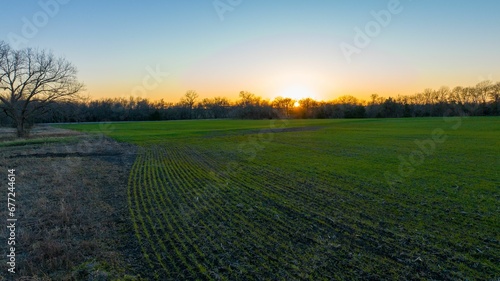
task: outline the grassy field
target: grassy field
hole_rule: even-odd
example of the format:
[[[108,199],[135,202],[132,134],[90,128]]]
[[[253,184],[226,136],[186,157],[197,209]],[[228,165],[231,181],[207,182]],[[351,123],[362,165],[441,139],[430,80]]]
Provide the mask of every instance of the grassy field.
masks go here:
[[[499,215],[500,183],[500,118],[426,118],[415,119],[313,120],[261,120],[257,121],[215,120],[68,125],[63,127],[88,132],[104,133],[120,141],[138,144],[139,151],[129,178],[128,197],[130,216],[146,263],[150,268],[144,269],[143,276],[163,280],[381,280],[425,279],[448,280],[494,280],[500,277],[500,220]]]

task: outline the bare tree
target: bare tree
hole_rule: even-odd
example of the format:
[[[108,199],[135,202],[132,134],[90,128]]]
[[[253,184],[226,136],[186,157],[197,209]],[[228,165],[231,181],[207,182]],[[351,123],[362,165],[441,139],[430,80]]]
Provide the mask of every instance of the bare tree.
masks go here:
[[[16,126],[18,137],[26,137],[28,134],[27,126],[29,120],[38,114],[42,114],[46,112],[50,103],[58,101],[66,101],[76,98],[83,86],[77,79],[77,70],[73,65],[63,58],[55,58],[53,54],[49,52],[30,49],[14,50],[8,44],[0,41],[0,109],[13,120]]]
[[[305,98],[298,101],[300,108],[302,112],[302,118],[311,118],[313,109],[317,106],[318,103],[313,99],[311,98]]]
[[[250,92],[244,91],[240,91],[239,95],[240,99],[238,103],[239,105],[244,107],[253,106],[259,106],[261,103],[261,98]]]
[[[288,98],[284,98],[284,102],[286,115],[287,117],[291,117],[290,116],[292,112],[292,108],[293,109],[296,102],[296,100],[286,97]]]
[[[490,99],[496,104],[500,103],[500,81],[492,86],[492,89],[489,95],[490,95]]]
[[[229,107],[230,107],[230,103],[228,99],[223,97],[217,97],[213,98],[204,98],[200,104],[202,108],[203,108],[205,112],[204,114],[205,118],[215,118],[215,119],[228,117],[227,116],[227,112]]]
[[[497,114],[497,116],[500,112],[500,82],[498,82],[492,87],[492,91],[490,93],[490,97],[492,105],[491,106],[492,110],[492,114]]]
[[[181,101],[181,102],[187,106],[191,109],[194,107],[195,102],[198,97],[198,96],[197,92],[193,90],[188,90],[190,91],[187,91]]]
[[[485,105],[492,92],[494,88],[494,84],[491,80],[487,80],[481,82],[477,84],[475,90],[475,94],[477,97],[477,101]]]
[[[189,119],[192,119],[193,117],[193,111],[196,100],[199,96],[196,91],[192,90],[188,90],[190,91],[187,91],[182,99],[181,98],[180,104],[184,107],[188,109],[189,113]]]

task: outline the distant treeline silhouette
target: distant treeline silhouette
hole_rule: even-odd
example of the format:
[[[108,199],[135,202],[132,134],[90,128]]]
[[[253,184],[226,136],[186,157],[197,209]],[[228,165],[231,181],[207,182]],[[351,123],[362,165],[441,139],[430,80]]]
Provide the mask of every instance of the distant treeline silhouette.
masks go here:
[[[318,101],[308,98],[297,101],[286,97],[279,97],[271,101],[265,100],[258,96],[249,92],[241,91],[237,101],[231,101],[223,97],[207,98],[199,101],[196,91],[188,91],[180,101],[175,103],[161,101],[153,101],[143,98],[120,98],[93,100],[85,100],[73,102],[55,102],[49,105],[49,110],[44,114],[33,118],[30,123],[87,122],[116,121],[178,120],[187,119],[220,119],[224,118],[247,119],[300,118],[391,118],[414,117],[449,116],[485,116],[500,115],[500,82],[483,81],[475,86],[469,87],[442,87],[438,90],[428,89],[413,95],[384,98],[376,94],[372,95],[370,100],[361,100],[352,96],[342,96],[330,101]],[[5,125],[12,124],[5,114],[0,112],[0,124]]]

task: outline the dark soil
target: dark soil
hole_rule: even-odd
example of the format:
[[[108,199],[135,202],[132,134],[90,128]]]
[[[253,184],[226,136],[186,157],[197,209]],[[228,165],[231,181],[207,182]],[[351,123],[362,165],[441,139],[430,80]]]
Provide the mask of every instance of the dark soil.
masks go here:
[[[0,147],[0,178],[4,179],[3,198],[7,197],[7,169],[16,170],[16,240],[16,269],[15,280],[110,280],[128,278],[135,280],[143,268],[140,250],[129,217],[127,190],[129,171],[135,159],[137,149],[134,145],[119,143],[103,136],[92,136],[71,133],[60,136],[77,136],[77,141],[46,144]],[[45,128],[37,131],[44,136],[53,136],[62,132]],[[0,281],[9,276],[5,262],[1,263]],[[7,231],[3,226],[0,236],[2,241],[6,241]],[[6,206],[0,209],[0,218],[7,218]],[[6,246],[2,246],[2,252],[6,252]]]

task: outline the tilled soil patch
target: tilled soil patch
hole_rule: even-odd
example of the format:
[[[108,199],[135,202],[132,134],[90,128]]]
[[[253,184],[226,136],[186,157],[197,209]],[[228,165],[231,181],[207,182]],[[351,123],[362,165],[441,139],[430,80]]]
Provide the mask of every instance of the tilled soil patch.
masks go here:
[[[14,279],[45,280],[108,280],[136,276],[143,270],[140,248],[136,241],[129,215],[127,196],[127,184],[130,169],[135,159],[136,147],[129,144],[118,143],[106,137],[81,135],[76,141],[71,142],[5,147],[0,147],[0,178],[4,179],[3,195],[6,203],[8,169],[15,169],[16,179],[15,191],[16,217],[16,269]],[[0,280],[8,273],[6,263],[2,262]],[[6,219],[8,215],[6,205],[0,209],[0,218]],[[8,233],[6,228],[2,227],[1,240],[6,241]]]

